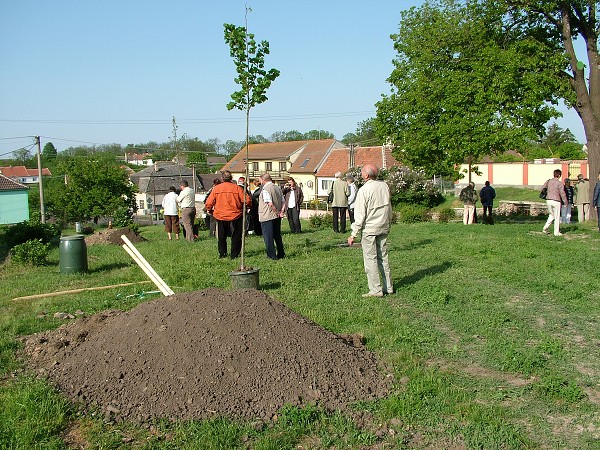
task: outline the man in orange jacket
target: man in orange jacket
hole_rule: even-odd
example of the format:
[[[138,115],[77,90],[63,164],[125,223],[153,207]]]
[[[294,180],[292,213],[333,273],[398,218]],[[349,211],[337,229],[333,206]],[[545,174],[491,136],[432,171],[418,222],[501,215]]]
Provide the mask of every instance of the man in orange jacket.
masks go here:
[[[216,231],[217,236],[219,257],[224,259],[227,255],[227,237],[231,235],[231,259],[239,257],[241,251],[243,227],[243,208],[251,208],[251,197],[245,193],[243,188],[232,181],[232,173],[226,170],[222,172],[222,183],[214,186],[209,196],[206,200],[205,205],[206,211],[211,213],[217,224]]]

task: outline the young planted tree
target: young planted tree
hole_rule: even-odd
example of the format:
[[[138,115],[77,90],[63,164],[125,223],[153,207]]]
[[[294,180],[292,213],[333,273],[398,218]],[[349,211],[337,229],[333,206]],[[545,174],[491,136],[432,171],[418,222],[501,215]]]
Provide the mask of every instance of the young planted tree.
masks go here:
[[[246,7],[246,22],[244,27],[224,23],[224,32],[225,42],[230,46],[230,54],[235,64],[237,75],[234,81],[240,86],[240,90],[234,92],[231,96],[232,101],[227,104],[227,110],[237,109],[246,112],[246,142],[245,146],[246,156],[245,160],[246,168],[246,180],[248,180],[249,119],[251,109],[255,106],[264,102],[268,99],[266,93],[272,82],[279,76],[280,72],[273,68],[269,70],[265,69],[265,55],[269,54],[269,45],[267,41],[256,42],[254,34],[248,33],[247,24],[247,15],[251,10]],[[245,267],[244,259],[245,251],[245,232],[242,236],[241,261],[241,270]],[[243,207],[243,223],[246,223],[246,208]]]

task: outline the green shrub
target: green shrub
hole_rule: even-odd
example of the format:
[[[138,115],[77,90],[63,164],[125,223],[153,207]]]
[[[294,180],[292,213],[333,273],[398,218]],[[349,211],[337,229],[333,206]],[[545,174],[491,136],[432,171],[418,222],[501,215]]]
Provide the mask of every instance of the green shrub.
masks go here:
[[[446,207],[446,208],[441,209],[439,213],[439,222],[447,223],[448,222],[456,217],[456,213],[454,209],[450,207]]]
[[[427,207],[415,204],[409,204],[407,205],[402,205],[399,209],[398,213],[400,223],[412,223],[425,222],[430,219],[430,213]]]
[[[419,204],[430,208],[438,205],[443,202],[443,197],[439,188],[432,180],[427,177],[423,171],[417,171],[404,167],[393,166],[388,169],[380,169],[378,179],[385,181],[389,186],[393,205],[408,204]],[[361,167],[353,167],[346,173],[354,177],[357,187],[360,187],[365,183],[360,175]]]
[[[333,225],[333,215],[329,213],[325,214],[314,214],[309,217],[309,224],[311,228],[320,229],[329,227]]]
[[[46,223],[44,225],[39,219],[33,218],[31,220],[22,222],[9,227],[6,231],[4,237],[4,244],[8,250],[20,244],[25,243],[30,240],[39,240],[44,243],[51,243],[54,239],[60,235],[60,229],[55,225]]]
[[[48,264],[47,258],[49,254],[50,247],[50,243],[43,243],[41,239],[35,239],[33,240],[29,240],[22,244],[19,244],[15,246],[10,250],[11,260],[16,263],[24,265],[41,266]]]
[[[136,234],[139,234],[139,224],[135,223],[131,222],[133,223],[128,224],[127,227],[129,229]]]
[[[121,228],[122,227],[126,227],[133,223],[133,211],[128,208],[120,208],[114,212],[113,219],[113,226]]]

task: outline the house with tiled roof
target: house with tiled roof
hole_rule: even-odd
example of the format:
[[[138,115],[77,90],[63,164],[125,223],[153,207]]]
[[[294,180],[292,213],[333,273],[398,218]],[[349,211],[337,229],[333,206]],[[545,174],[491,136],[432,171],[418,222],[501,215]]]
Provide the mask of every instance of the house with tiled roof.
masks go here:
[[[15,224],[29,219],[29,215],[28,192],[29,188],[23,184],[15,181],[3,175],[0,175],[0,224]]]
[[[327,156],[315,174],[318,185],[318,197],[326,197],[335,178],[335,173],[339,172],[346,173],[351,167],[361,167],[368,163],[373,164],[379,168],[388,168],[402,165],[392,154],[392,147],[388,145],[364,147],[352,145],[352,146],[333,150]]]
[[[26,184],[35,184],[39,182],[39,169],[30,169],[23,166],[6,166],[4,167],[0,167],[0,174],[1,174],[19,183]],[[42,168],[42,176],[51,176],[52,174],[48,168]]]
[[[169,191],[170,186],[175,186],[178,190],[182,180],[186,180],[191,188],[192,187],[197,195],[204,190],[202,180],[194,173],[193,169],[185,166],[168,161],[160,161],[129,176],[132,183],[136,184],[138,191],[136,195],[136,203],[138,207],[137,214],[142,215],[154,213],[159,210],[164,197]]]
[[[154,163],[149,153],[144,153],[140,154],[136,153],[128,153],[126,152],[124,156],[124,160],[126,164],[131,164],[141,166],[150,166],[154,164]]]
[[[292,176],[302,188],[306,200],[314,199],[318,195],[316,174],[326,157],[334,150],[346,148],[344,144],[334,139],[325,139],[323,140],[311,140],[250,144],[248,150],[248,171],[250,180],[256,178],[265,173],[269,173],[276,184],[283,184],[288,176]],[[245,164],[246,150],[245,145],[222,169],[232,171],[234,179],[245,175],[246,168]]]

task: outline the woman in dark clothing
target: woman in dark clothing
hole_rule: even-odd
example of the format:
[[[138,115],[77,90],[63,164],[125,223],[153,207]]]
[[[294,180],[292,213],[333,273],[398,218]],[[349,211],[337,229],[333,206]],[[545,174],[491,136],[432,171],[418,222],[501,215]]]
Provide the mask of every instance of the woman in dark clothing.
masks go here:
[[[569,224],[570,223],[572,207],[574,198],[574,189],[571,185],[570,179],[566,178],[564,184],[564,188],[567,199],[567,203],[561,206],[561,223]]]
[[[593,194],[592,202],[592,206],[596,208],[597,209],[597,213],[599,230],[600,232],[600,174],[598,174],[598,181],[596,182]]]
[[[254,189],[251,194],[252,200],[251,212],[253,230],[255,235],[262,236],[262,229],[260,224],[259,219],[258,207],[260,194],[262,190],[262,185],[259,179],[253,180]]]

